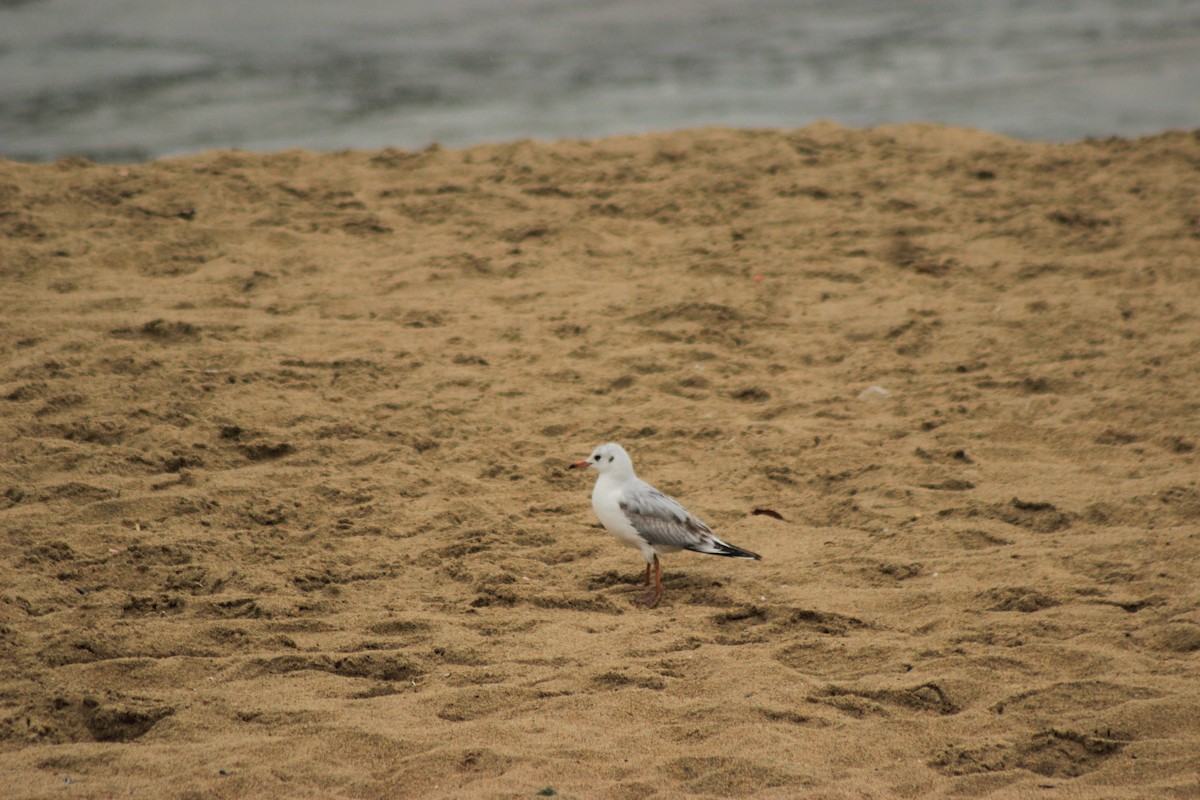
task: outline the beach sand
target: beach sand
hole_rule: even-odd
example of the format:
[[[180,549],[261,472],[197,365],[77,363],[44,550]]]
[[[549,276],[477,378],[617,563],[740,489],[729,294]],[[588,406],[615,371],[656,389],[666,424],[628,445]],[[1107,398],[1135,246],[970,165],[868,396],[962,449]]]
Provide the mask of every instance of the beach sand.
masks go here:
[[[698,130],[600,140],[327,154],[218,152],[133,165],[0,163],[0,777],[6,797],[625,798],[701,796],[806,797],[1184,798],[1200,796],[1200,142],[1197,132],[1052,145],[924,124],[855,131],[824,123],[793,131]],[[642,576],[642,559],[599,528],[589,501],[593,478],[565,468],[609,439],[628,448],[642,477],[679,499],[726,540],[764,555],[761,563],[679,552],[664,559],[665,598],[649,611],[620,589]]]

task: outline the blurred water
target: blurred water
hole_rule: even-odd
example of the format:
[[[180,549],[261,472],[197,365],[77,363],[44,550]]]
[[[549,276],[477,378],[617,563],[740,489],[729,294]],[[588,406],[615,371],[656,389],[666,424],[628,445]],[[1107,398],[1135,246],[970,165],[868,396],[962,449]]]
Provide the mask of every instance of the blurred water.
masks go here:
[[[449,146],[526,137],[552,139],[712,125],[795,127],[823,117],[858,127],[913,119],[974,126],[1019,137],[1056,140],[1200,127],[1200,1],[1166,0],[674,0],[342,0],[0,0],[0,155],[32,161],[76,153],[101,160],[137,160],[218,147],[273,150],[296,146],[325,150],[390,146],[418,148],[436,140]]]

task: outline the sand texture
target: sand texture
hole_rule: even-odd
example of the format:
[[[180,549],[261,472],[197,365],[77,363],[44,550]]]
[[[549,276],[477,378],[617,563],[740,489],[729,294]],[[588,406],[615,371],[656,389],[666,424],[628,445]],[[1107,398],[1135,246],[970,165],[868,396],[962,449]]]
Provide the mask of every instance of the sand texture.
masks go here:
[[[197,797],[425,798],[872,797],[1198,798],[1200,787],[1200,137],[1195,132],[1057,145],[1024,143],[970,130],[914,125],[860,131],[822,124],[794,131],[700,130],[606,140],[332,154],[217,152],[132,166],[0,163],[0,794],[10,798]],[[590,504],[591,476],[564,469],[608,439],[626,445],[641,476],[682,501],[726,540],[764,555],[761,562],[680,553],[665,558],[663,605],[647,611],[622,589],[641,575],[641,557],[599,529]]]

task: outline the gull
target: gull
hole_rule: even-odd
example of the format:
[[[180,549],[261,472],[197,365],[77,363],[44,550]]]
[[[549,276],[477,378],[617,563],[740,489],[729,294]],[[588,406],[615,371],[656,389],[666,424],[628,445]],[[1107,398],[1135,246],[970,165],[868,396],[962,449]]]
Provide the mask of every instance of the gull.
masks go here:
[[[663,592],[659,555],[684,549],[701,553],[759,560],[761,556],[725,542],[716,537],[708,526],[688,511],[679,503],[637,477],[629,454],[617,442],[598,446],[587,459],[573,463],[567,469],[583,468],[594,469],[598,474],[592,495],[593,507],[604,528],[625,545],[640,550],[646,562],[644,586],[650,586],[652,569],[654,578],[653,587],[640,600],[650,608],[657,606]]]

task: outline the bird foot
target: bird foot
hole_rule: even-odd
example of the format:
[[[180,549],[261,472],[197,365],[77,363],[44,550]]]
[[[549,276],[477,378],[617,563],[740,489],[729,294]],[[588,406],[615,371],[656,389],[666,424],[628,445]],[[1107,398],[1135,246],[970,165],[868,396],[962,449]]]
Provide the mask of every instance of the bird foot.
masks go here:
[[[652,590],[637,600],[648,608],[653,608],[657,606],[662,596],[662,592],[658,590]]]

